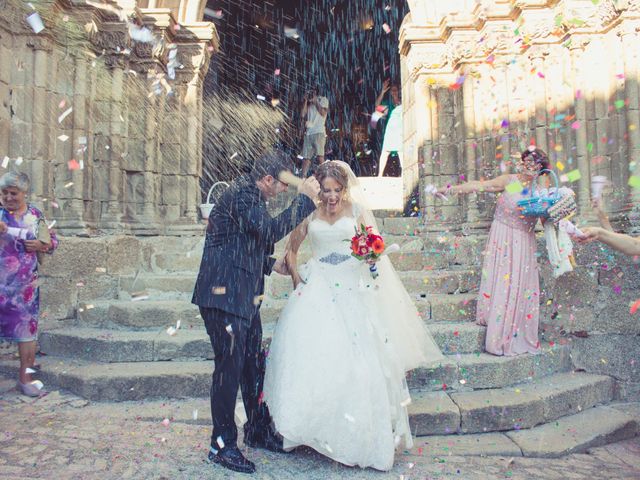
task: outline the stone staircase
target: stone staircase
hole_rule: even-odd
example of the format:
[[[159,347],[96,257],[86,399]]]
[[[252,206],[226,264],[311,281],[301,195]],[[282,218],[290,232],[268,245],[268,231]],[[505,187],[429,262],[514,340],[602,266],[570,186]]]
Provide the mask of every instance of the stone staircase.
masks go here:
[[[482,434],[479,441],[496,441],[522,454],[556,455],[574,451],[639,434],[640,411],[635,404],[625,409],[614,409],[615,382],[612,377],[573,371],[569,346],[544,340],[542,353],[536,356],[496,357],[483,352],[485,328],[473,323],[477,291],[480,278],[480,253],[485,240],[447,235],[420,235],[416,219],[385,218],[383,232],[388,242],[401,244],[401,250],[392,260],[427,326],[447,358],[436,368],[414,370],[407,377],[414,401],[410,406],[410,420],[416,436],[431,435],[436,443],[440,435],[463,434]],[[202,249],[199,242],[187,249],[159,250],[147,270],[117,275],[117,292],[114,298],[99,298],[77,304],[77,318],[63,321],[41,333],[42,369],[39,376],[47,385],[54,385],[95,401],[134,401],[164,398],[190,399],[207,397],[209,390],[213,353],[196,306],[189,302]],[[267,295],[261,309],[266,343],[270,340],[279,312],[286,302],[292,285],[289,278],[274,274],[267,281]],[[16,372],[16,362],[2,361],[0,371]],[[302,262],[310,253],[304,244],[300,253]],[[167,327],[181,325],[174,335],[167,334]],[[571,428],[586,423],[591,426],[580,431]],[[599,412],[595,426],[587,422]]]

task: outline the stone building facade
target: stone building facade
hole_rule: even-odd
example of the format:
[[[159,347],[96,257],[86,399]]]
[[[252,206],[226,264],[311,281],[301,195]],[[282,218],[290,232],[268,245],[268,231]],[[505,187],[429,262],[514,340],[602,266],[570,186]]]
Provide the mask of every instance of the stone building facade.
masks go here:
[[[211,54],[217,50],[218,40],[213,23],[200,21],[205,2],[124,1],[105,3],[62,0],[31,2],[45,23],[45,29],[36,34],[24,19],[34,12],[23,2],[2,0],[0,6],[6,19],[0,26],[0,159],[4,159],[2,167],[23,170],[31,176],[33,184],[32,201],[41,206],[62,233],[122,232],[136,234],[181,234],[192,230],[197,223],[202,149],[202,84]],[[136,42],[134,37],[141,27],[147,28],[154,38]]]
[[[581,215],[588,215],[591,175],[605,175],[613,182],[614,189],[608,200],[609,211],[619,219],[640,201],[640,189],[629,186],[630,176],[640,176],[640,113],[638,77],[640,1],[576,0],[486,1],[454,0],[446,2],[409,0],[411,12],[404,21],[400,36],[403,76],[405,155],[411,171],[408,181],[439,184],[490,177],[509,167],[509,161],[532,142],[549,153],[556,171],[561,174],[578,170],[581,178],[569,182],[577,194]],[[442,223],[484,229],[492,213],[490,199],[480,194],[455,204],[441,205],[423,197],[422,207],[437,208]]]

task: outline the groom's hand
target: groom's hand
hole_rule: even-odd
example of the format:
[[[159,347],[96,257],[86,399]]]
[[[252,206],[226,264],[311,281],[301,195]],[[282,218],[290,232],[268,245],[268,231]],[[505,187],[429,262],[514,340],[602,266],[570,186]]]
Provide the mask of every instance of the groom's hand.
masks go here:
[[[282,275],[289,275],[291,274],[289,270],[285,260],[283,259],[277,259],[273,266],[272,270]]]
[[[316,201],[318,198],[320,190],[320,186],[319,183],[315,177],[311,176],[299,184],[298,189],[298,193],[308,196],[311,200]]]

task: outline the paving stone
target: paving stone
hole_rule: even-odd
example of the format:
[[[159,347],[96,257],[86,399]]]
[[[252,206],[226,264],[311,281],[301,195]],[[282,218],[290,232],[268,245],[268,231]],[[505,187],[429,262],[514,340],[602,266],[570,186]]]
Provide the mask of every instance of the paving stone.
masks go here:
[[[632,437],[639,433],[639,423],[633,417],[611,407],[603,406],[592,408],[528,430],[523,430],[516,432],[509,432],[505,434],[518,445],[525,456],[536,457],[557,457],[571,453],[584,452],[591,448]]]
[[[422,438],[417,441],[414,448],[421,448],[424,455],[439,457],[445,457],[461,455],[468,456],[497,456],[516,457],[523,456],[520,448],[508,437],[504,434],[496,433],[488,433],[484,434],[449,435],[441,436],[431,436]]]

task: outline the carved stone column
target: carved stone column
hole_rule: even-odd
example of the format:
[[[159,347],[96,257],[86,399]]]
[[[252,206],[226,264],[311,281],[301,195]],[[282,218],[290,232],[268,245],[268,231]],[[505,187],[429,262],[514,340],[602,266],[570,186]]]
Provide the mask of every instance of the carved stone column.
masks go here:
[[[628,174],[640,177],[640,121],[639,80],[640,70],[638,63],[640,56],[640,34],[640,19],[631,19],[623,21],[618,34],[621,40],[624,65],[624,89],[626,104],[626,113],[627,137],[626,142],[628,154],[628,160],[633,166]],[[628,185],[624,185],[628,192],[631,205],[629,217],[634,232],[640,232],[640,188],[629,188]],[[638,12],[633,12],[640,17],[640,2],[638,2]],[[616,188],[623,188],[622,184]]]
[[[575,152],[577,168],[582,174],[578,184],[577,195],[578,208],[581,216],[588,220],[593,220],[594,216],[590,204],[590,191],[591,187],[590,176],[590,165],[588,153],[588,142],[587,115],[585,95],[585,67],[583,63],[584,49],[589,42],[588,38],[580,37],[572,39],[570,50],[570,54],[573,77],[571,80],[574,90],[574,108],[575,120],[581,126],[575,130]]]

